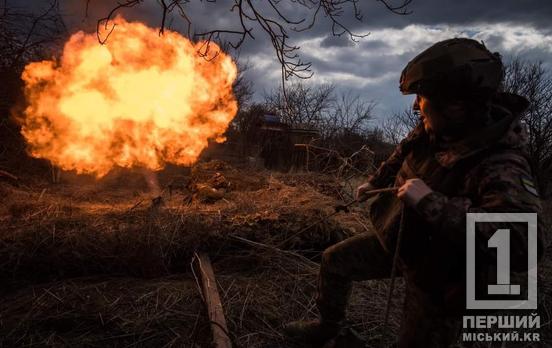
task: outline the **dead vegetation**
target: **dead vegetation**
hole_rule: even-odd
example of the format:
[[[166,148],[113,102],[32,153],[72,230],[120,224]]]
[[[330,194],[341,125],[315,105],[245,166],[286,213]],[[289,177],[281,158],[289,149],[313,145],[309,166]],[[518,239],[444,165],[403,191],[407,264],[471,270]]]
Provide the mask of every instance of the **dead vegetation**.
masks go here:
[[[332,212],[337,200],[316,190],[336,183],[328,176],[285,175],[234,168],[224,163],[213,161],[178,175],[160,177],[167,188],[170,183],[174,189],[164,191],[162,208],[153,208],[147,186],[140,175],[128,173],[123,177],[114,175],[101,181],[77,184],[67,177],[62,184],[18,187],[2,183],[0,188],[5,199],[0,207],[2,230],[0,238],[0,275],[2,302],[0,309],[0,346],[180,346],[205,347],[210,336],[208,323],[190,264],[193,252],[206,249],[212,257],[230,331],[237,347],[289,346],[280,334],[281,325],[290,320],[315,316],[314,295],[319,254],[328,246],[350,235],[364,231],[364,227],[344,212],[324,221],[324,215]],[[366,283],[371,291],[359,291],[352,306],[352,319],[379,342],[381,333],[377,332],[386,287],[379,283]],[[193,194],[193,187],[222,176],[227,185],[221,198],[208,203]],[[359,209],[350,213],[358,219],[364,219]],[[304,227],[314,226],[296,236]]]
[[[130,173],[108,177],[99,182],[77,183],[66,177],[63,184],[35,186],[0,184],[0,193],[5,198],[0,206],[2,230],[0,237],[0,346],[171,347],[207,347],[211,335],[197,280],[189,267],[193,253],[199,250],[208,251],[213,263],[231,337],[236,347],[294,347],[293,343],[285,341],[280,332],[281,325],[291,320],[316,317],[314,300],[319,256],[326,247],[348,236],[365,231],[366,220],[360,208],[319,220],[332,211],[339,195],[325,189],[336,184],[334,177],[314,174],[272,174],[266,171],[238,169],[221,162],[208,162],[190,171],[160,175],[162,187],[174,186],[171,192],[164,190],[162,207],[153,207],[150,193],[141,175]],[[395,292],[389,328],[384,331],[382,324],[388,281],[369,281],[356,284],[349,312],[350,323],[368,340],[369,347],[384,347],[392,343],[401,319],[402,281]],[[222,197],[209,203],[201,201],[190,188],[219,176],[224,177],[227,184]],[[549,266],[541,274],[542,326],[550,326],[550,285],[544,282],[551,275]],[[315,226],[293,237],[300,231],[311,224]]]

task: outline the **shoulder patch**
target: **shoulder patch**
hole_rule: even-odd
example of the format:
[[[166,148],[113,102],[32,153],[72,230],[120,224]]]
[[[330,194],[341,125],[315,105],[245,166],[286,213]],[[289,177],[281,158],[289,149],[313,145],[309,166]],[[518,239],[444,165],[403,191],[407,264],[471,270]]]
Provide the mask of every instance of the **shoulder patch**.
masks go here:
[[[537,197],[539,197],[539,195],[534,183],[532,179],[528,177],[524,176],[521,176],[520,178],[522,186],[523,186],[526,191]]]

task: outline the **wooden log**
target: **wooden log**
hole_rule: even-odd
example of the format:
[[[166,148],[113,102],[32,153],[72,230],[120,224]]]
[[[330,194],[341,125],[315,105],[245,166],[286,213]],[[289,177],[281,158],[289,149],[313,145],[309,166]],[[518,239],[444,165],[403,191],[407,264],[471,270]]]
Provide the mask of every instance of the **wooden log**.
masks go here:
[[[223,308],[217,288],[215,276],[209,256],[205,253],[197,253],[194,261],[194,268],[201,278],[201,284],[203,297],[207,308],[208,316],[211,325],[214,347],[219,348],[231,348],[232,346],[231,340],[228,334],[229,333],[224,315]]]

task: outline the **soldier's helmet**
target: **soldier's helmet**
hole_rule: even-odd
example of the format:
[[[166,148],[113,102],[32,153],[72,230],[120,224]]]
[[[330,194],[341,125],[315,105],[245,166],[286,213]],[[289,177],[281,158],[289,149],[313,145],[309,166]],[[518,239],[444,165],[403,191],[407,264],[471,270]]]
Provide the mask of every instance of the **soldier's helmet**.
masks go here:
[[[400,80],[400,89],[403,94],[420,94],[428,96],[440,95],[447,96],[467,97],[476,95],[480,97],[489,96],[497,91],[503,78],[503,65],[499,54],[490,52],[483,44],[474,40],[465,38],[455,38],[436,43],[421,53],[409,62],[402,72]]]

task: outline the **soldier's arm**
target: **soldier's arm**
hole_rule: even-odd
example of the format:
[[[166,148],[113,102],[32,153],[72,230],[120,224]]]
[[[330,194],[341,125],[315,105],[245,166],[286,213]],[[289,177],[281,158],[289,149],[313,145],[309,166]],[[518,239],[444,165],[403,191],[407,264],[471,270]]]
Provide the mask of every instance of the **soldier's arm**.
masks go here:
[[[386,161],[382,162],[374,174],[369,177],[368,182],[375,188],[382,188],[390,186],[395,180],[396,175],[401,167],[404,160],[414,143],[424,135],[423,125],[420,123],[403,139]]]
[[[541,205],[536,188],[531,186],[532,178],[527,160],[520,154],[508,153],[494,156],[486,160],[477,169],[477,173],[469,180],[474,180],[476,189],[473,195],[473,201],[467,197],[448,197],[438,192],[433,192],[422,198],[415,208],[424,218],[435,226],[438,233],[445,233],[448,241],[459,248],[463,248],[466,237],[466,213],[484,213],[488,212],[505,213],[537,213],[539,217],[539,230],[538,234],[539,252],[539,259],[543,250],[544,238],[540,219]],[[498,228],[510,228],[511,245],[513,245],[511,257],[513,269],[516,264],[523,265],[527,257],[527,227],[517,223],[506,224],[486,223],[477,227],[476,237],[477,245],[490,257],[495,257],[495,248],[487,248],[487,241],[495,233]]]

